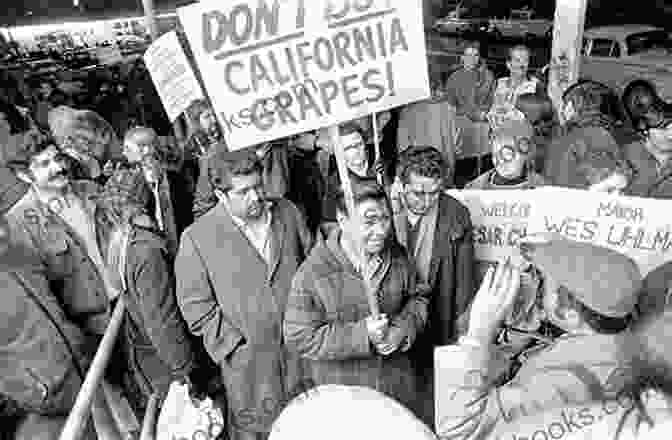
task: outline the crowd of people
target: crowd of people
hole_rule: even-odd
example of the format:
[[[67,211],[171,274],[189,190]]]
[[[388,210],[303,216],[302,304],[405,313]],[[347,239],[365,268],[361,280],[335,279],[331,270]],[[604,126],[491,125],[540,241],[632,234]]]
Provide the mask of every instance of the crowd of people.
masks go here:
[[[465,44],[461,66],[447,78],[431,71],[432,96],[426,101],[375,115],[339,124],[338,131],[352,192],[350,209],[328,130],[321,129],[241,149],[229,145],[210,105],[204,99],[192,103],[183,117],[186,136],[175,133],[141,60],[126,75],[113,68],[108,79],[91,78],[93,94],[75,99],[50,80],[39,81],[34,94],[2,82],[0,101],[0,274],[4,299],[0,324],[0,393],[4,436],[13,439],[58,438],[120,296],[126,303],[124,322],[101,388],[120,390],[118,401],[96,393],[84,438],[97,438],[110,406],[127,404],[141,421],[153,394],[163,397],[174,380],[187,383],[195,400],[209,395],[226,413],[226,439],[266,439],[289,400],[313,386],[342,385],[371,388],[403,404],[441,438],[492,438],[513,425],[536,433],[550,411],[587,407],[625,393],[636,404],[589,425],[595,432],[636,436],[642,422],[654,426],[671,418],[660,402],[672,396],[672,361],[664,343],[670,327],[668,264],[644,279],[632,259],[613,251],[552,236],[522,238],[520,256],[481,271],[475,261],[473,227],[469,210],[445,189],[529,189],[550,185],[642,197],[672,199],[672,117],[654,96],[629,121],[612,114],[609,88],[592,81],[579,81],[564,92],[561,111],[556,111],[542,79],[529,73],[530,49],[521,45],[510,48],[507,77],[495,79],[481,58],[478,43]],[[316,434],[305,426],[277,435],[295,439]],[[479,161],[477,176],[465,150],[476,151]],[[537,438],[519,430],[513,438]]]

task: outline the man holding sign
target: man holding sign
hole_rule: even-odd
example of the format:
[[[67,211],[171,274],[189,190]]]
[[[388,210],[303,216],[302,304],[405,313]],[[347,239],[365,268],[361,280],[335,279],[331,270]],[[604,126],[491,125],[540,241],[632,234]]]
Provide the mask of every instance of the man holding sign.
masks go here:
[[[424,329],[428,313],[427,289],[416,289],[415,272],[402,247],[392,237],[392,214],[386,193],[378,184],[353,184],[354,212],[348,215],[343,191],[336,197],[339,228],[333,231],[325,242],[319,243],[297,273],[292,285],[284,322],[284,337],[288,347],[310,361],[312,378],[317,385],[332,384],[368,386],[382,392],[398,400],[409,408],[414,410],[416,402],[426,396],[417,395],[416,378],[408,352]],[[375,307],[383,313],[378,317],[371,313]]]

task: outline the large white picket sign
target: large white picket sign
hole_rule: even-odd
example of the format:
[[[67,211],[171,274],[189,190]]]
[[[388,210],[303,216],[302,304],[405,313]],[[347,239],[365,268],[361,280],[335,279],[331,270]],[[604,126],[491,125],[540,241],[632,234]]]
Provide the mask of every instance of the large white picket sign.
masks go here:
[[[532,190],[510,190],[484,191],[480,190],[448,191],[450,195],[461,201],[469,209],[474,227],[474,240],[476,259],[485,262],[494,262],[510,256],[517,256],[516,247],[519,239],[527,234],[543,232],[554,232],[574,241],[587,242],[613,249],[627,255],[635,261],[644,275],[672,259],[672,217],[668,214],[672,209],[672,201],[620,196],[574,189],[546,187]]]
[[[165,34],[154,42],[146,51],[144,55],[145,63],[164,106],[166,112],[170,120],[174,121],[180,114],[186,110],[193,100],[203,99],[203,93],[176,34],[173,30]]]
[[[669,214],[672,207],[672,201],[644,198],[616,196],[582,190],[553,188],[548,187],[535,190],[538,209],[534,209],[534,215],[527,230],[531,233],[545,231],[558,233],[575,241],[588,242],[616,250],[632,258],[638,265],[643,276],[672,259],[672,218]]]
[[[236,149],[305,131],[327,126],[426,98],[429,94],[426,52],[421,0],[206,0],[178,9],[178,13],[230,148]]]
[[[516,247],[519,239],[527,234],[528,224],[537,199],[533,190],[461,190],[451,190],[446,193],[459,200],[469,209],[474,229],[475,258],[480,261],[491,262],[496,262],[515,254]]]

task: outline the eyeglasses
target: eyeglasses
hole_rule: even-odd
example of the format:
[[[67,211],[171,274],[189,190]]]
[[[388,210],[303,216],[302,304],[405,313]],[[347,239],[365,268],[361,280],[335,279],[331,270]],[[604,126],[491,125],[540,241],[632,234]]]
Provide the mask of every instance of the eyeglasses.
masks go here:
[[[516,145],[512,145],[508,144],[500,146],[497,150],[496,155],[500,160],[505,161],[510,161],[515,160],[516,154],[525,155],[529,155],[531,148],[531,144],[530,139],[522,138],[516,142]]]

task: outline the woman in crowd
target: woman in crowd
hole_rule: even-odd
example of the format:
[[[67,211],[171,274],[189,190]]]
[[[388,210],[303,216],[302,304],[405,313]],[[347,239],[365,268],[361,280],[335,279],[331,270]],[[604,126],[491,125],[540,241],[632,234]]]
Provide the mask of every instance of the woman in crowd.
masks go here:
[[[488,114],[488,118],[493,129],[496,128],[508,119],[520,119],[524,116],[516,108],[516,103],[520,95],[530,93],[541,95],[546,95],[542,82],[537,78],[529,74],[529,68],[531,51],[527,46],[521,45],[516,45],[509,50],[506,66],[510,72],[510,76],[498,79],[496,83],[492,105]]]
[[[174,275],[169,262],[170,258],[165,242],[151,217],[152,193],[141,171],[136,168],[121,168],[107,182],[98,200],[95,217],[98,243],[103,257],[127,302],[126,317],[121,344],[126,362],[125,387],[130,401],[141,420],[149,398],[153,392],[165,397],[172,379],[186,379],[197,393],[205,390],[210,376],[204,368],[200,367],[195,348],[178,307],[175,295]]]

